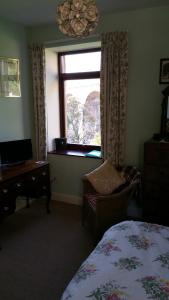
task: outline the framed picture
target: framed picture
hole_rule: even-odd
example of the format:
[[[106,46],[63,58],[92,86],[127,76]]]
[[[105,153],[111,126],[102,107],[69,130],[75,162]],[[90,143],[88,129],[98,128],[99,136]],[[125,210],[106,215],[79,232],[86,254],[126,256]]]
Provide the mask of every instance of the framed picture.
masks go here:
[[[13,97],[21,97],[20,84],[20,76],[19,59],[10,58],[0,57],[0,98]]]
[[[159,83],[161,84],[165,84],[169,83],[169,58],[163,58],[165,59],[160,59],[160,72]]]

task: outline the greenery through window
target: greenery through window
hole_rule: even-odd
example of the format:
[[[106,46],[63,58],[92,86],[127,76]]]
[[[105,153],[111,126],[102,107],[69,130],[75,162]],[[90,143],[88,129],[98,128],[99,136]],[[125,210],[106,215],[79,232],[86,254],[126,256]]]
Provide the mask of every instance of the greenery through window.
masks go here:
[[[66,137],[69,144],[87,145],[100,146],[101,142],[100,127],[100,67],[101,53],[100,49],[94,49],[90,50],[85,50],[73,52],[59,53],[59,66],[60,102],[61,135]]]

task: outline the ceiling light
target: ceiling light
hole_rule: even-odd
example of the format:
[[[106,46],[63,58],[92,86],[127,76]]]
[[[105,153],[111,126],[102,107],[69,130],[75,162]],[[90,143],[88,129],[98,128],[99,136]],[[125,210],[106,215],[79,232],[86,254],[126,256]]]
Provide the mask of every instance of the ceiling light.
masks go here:
[[[98,23],[99,18],[99,14],[98,10],[96,6],[95,0],[64,0],[58,5],[57,10],[57,23],[58,21],[60,31],[65,34],[72,37],[77,37],[86,36],[90,34],[96,27]]]

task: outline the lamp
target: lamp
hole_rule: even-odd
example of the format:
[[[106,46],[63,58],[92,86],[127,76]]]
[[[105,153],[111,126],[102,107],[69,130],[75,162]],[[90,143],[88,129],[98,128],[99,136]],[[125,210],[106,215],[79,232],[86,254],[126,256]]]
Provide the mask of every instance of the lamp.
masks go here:
[[[58,21],[60,31],[65,34],[72,37],[77,37],[86,36],[88,35],[94,30],[98,23],[99,18],[99,14],[98,10],[96,6],[95,0],[64,0],[58,5],[57,10],[57,23]]]

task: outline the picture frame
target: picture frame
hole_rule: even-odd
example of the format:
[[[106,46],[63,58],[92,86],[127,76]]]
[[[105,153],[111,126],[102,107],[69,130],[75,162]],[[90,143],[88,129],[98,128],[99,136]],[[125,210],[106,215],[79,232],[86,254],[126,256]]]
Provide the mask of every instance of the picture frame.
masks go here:
[[[169,82],[169,58],[164,58],[160,59],[160,68],[159,83],[162,84],[168,84]]]
[[[21,97],[20,78],[20,64],[19,59],[16,58],[0,57],[0,98],[10,98]]]

